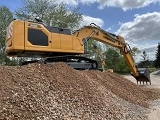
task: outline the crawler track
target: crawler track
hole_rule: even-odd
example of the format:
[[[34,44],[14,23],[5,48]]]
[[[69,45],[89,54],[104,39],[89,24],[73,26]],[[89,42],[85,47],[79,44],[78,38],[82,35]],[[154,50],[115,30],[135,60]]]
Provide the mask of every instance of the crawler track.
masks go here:
[[[59,62],[64,62],[71,66],[75,69],[80,70],[84,70],[88,69],[90,70],[94,69],[92,70],[98,69],[98,65],[97,61],[84,57],[80,56],[74,56],[68,55],[70,56],[61,56],[51,57],[39,60],[26,61],[21,64],[21,65],[25,65],[38,62],[44,64],[53,64]]]

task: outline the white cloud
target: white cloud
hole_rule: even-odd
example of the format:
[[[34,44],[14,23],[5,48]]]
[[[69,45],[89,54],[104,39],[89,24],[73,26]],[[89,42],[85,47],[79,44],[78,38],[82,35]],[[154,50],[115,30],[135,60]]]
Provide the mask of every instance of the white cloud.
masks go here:
[[[92,4],[99,1],[100,0],[80,0],[78,1],[84,4]]]
[[[102,9],[107,6],[108,7],[116,7],[121,8],[125,11],[129,9],[138,8],[144,7],[150,5],[152,3],[160,2],[160,0],[60,0],[57,2],[63,2],[69,5],[78,5],[79,3],[88,4],[98,3],[99,4],[98,8],[101,9]]]
[[[83,26],[90,25],[91,23],[95,23],[97,25],[101,27],[103,26],[104,22],[102,19],[98,18],[91,17],[89,16],[83,15],[83,21],[81,21],[80,25]]]
[[[99,8],[101,9],[105,7],[105,6],[112,7],[117,7],[121,8],[125,11],[129,9],[138,8],[147,6],[151,4],[151,3],[155,3],[160,1],[160,0],[97,0],[97,1],[99,4]]]
[[[135,19],[132,21],[125,23],[122,24],[120,28],[116,33],[119,35],[123,36],[127,41],[131,41],[148,40],[160,40],[160,12],[152,12],[154,13],[149,13],[141,15],[135,15]]]
[[[155,52],[157,48],[157,44],[159,40],[160,41],[160,22],[160,12],[155,12],[151,13],[147,13],[142,15],[136,14],[134,20],[129,22],[119,24],[121,25],[120,29],[116,32],[116,34],[124,37],[128,44],[129,43],[133,48],[133,46],[138,48],[141,52],[142,53],[137,56],[137,60],[139,61],[143,58],[141,56],[143,51],[147,51],[146,52],[149,56],[149,60],[154,60],[155,58]],[[155,42],[156,40],[157,42],[157,43]]]
[[[58,3],[58,4],[63,2],[64,3],[68,5],[70,5],[77,6],[79,2],[77,1],[79,0],[50,0],[51,2]]]
[[[112,28],[110,27],[105,30],[108,31],[108,32],[112,30]]]

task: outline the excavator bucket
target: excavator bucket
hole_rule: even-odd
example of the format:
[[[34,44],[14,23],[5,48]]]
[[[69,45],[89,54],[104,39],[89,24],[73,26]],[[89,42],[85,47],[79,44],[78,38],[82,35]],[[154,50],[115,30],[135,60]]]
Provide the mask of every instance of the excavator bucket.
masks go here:
[[[141,85],[141,81],[144,85],[144,83],[148,84],[146,83],[149,82],[151,86],[150,73],[149,69],[145,68],[138,68],[138,72],[139,76],[135,77],[137,81],[137,85],[139,81]]]

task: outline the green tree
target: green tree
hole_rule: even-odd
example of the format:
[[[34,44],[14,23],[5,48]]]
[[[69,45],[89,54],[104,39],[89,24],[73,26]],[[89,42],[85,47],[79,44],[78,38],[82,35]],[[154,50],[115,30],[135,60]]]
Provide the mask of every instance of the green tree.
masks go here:
[[[106,46],[102,43],[98,41],[91,39],[87,41],[84,46],[85,46],[85,48],[88,52],[88,54],[82,55],[88,58],[96,60],[98,62],[99,68],[102,68],[102,63],[100,54],[102,54],[102,59],[106,60],[105,59],[104,55],[105,56],[104,52],[105,53]]]
[[[98,47],[99,51],[103,51],[101,49],[101,47],[98,41],[91,39],[87,41],[84,45],[85,50],[89,51],[87,53],[89,54],[83,55],[89,58],[95,58],[96,60],[97,56],[96,49],[94,48],[95,46]]]
[[[6,28],[13,19],[13,15],[11,11],[5,6],[0,6],[0,64],[3,65],[16,65],[17,61],[16,59],[11,59],[8,57],[7,56],[5,52],[5,48],[6,32]]]
[[[140,68],[147,67],[154,67],[154,62],[151,60],[147,60],[145,61],[140,61],[138,64],[139,69]]]
[[[158,43],[158,46],[156,52],[156,58],[154,62],[155,67],[160,67],[160,43]]]
[[[79,13],[79,8],[69,8],[66,4],[60,3],[62,4],[55,4],[56,2],[56,0],[51,2],[52,1],[46,0],[22,0],[22,6],[18,8],[15,12],[15,14],[18,19],[25,20],[35,20],[33,19],[38,18],[42,20],[47,25],[57,26],[65,28],[74,28],[79,27],[79,21],[82,20],[82,15],[83,14]]]
[[[120,53],[120,52],[117,48],[109,46],[110,45],[105,45],[100,42],[98,42],[94,40],[89,40],[88,42],[88,46],[89,54],[85,55],[85,56],[89,58],[94,59],[98,62],[99,66],[99,68],[103,67],[101,66],[101,62],[99,54],[97,53],[95,48],[93,47],[96,46],[98,51],[102,54],[103,58],[105,61],[105,67],[106,71],[108,69],[112,69],[116,72],[126,73],[130,72],[130,70],[124,58]]]
[[[134,59],[136,59],[136,55],[140,53],[140,51],[137,47],[133,47],[131,50],[132,55]]]
[[[105,67],[109,69],[112,69],[116,72],[122,72],[120,73],[130,72],[129,68],[124,58],[120,53],[118,49],[113,47],[107,47],[107,51],[106,49],[105,54],[106,66]]]

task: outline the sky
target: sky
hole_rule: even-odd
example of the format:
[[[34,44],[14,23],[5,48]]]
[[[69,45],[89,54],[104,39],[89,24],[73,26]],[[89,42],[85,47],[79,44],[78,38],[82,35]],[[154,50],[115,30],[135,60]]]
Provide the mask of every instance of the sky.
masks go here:
[[[155,59],[155,55],[157,48],[159,42],[160,44],[160,0],[56,0],[59,2],[63,2],[72,7],[78,7],[80,8],[79,12],[83,14],[83,20],[81,23],[82,27],[84,25],[89,25],[90,23],[94,23],[101,27],[104,30],[115,34],[124,37],[125,41],[132,47],[137,47],[141,52],[137,57],[138,61],[142,59],[141,55],[143,51],[146,51],[150,60],[154,60]],[[0,0],[0,5],[5,5],[10,8],[11,12],[18,8],[21,4],[21,0]],[[54,0],[49,0],[52,1],[56,1]]]

